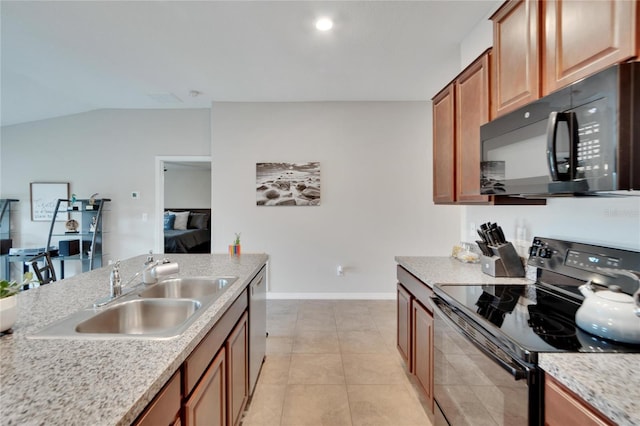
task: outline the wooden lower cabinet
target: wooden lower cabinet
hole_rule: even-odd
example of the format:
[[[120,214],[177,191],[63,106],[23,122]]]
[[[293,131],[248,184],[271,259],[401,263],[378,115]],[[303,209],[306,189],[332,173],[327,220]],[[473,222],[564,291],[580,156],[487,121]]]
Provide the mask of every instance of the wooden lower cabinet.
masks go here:
[[[412,371],[423,390],[429,404],[429,408],[433,413],[433,375],[434,371],[433,356],[433,352],[434,348],[433,343],[433,327],[434,323],[433,314],[414,299],[411,304],[412,308],[412,354],[411,359]]]
[[[227,367],[227,391],[228,399],[227,403],[228,415],[228,426],[234,426],[238,424],[249,395],[248,368],[248,315],[245,313],[230,335],[226,343],[226,353],[228,358]]]
[[[433,340],[433,313],[426,307],[430,305],[430,299],[433,295],[431,288],[400,266],[398,266],[398,297],[397,301],[398,313],[397,337],[398,349],[405,361],[409,372],[414,376],[417,386],[426,398],[428,409],[427,413],[431,418],[434,412],[433,391],[433,355],[434,351]]]
[[[410,371],[410,341],[411,319],[411,295],[406,291],[402,285],[398,284],[397,289],[397,347],[402,357],[407,364]]]
[[[246,289],[236,300],[185,360],[175,374],[134,423],[137,426],[177,426],[183,424],[187,426],[237,426],[249,396],[248,368],[249,352],[248,293]]]
[[[226,351],[222,348],[209,367],[191,395],[187,400],[185,404],[185,426],[205,425],[210,426],[226,426],[226,372]]]
[[[175,426],[180,425],[181,401],[181,374],[179,370],[174,375],[149,405],[143,413],[134,424],[138,426],[146,426],[171,425]]]
[[[545,402],[544,422],[545,426],[612,426],[614,423],[610,421],[595,409],[549,375],[545,375],[544,404]]]

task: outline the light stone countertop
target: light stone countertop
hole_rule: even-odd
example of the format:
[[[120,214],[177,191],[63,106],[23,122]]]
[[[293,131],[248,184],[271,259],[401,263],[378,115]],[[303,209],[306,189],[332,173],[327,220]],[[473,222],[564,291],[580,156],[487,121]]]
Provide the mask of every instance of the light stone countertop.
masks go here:
[[[3,426],[16,425],[128,425],[139,415],[197,345],[245,288],[268,259],[267,254],[243,254],[239,257],[231,257],[226,254],[169,254],[169,258],[180,265],[179,277],[197,277],[231,275],[240,277],[179,337],[165,340],[121,339],[92,340],[62,339],[31,339],[26,337],[50,323],[91,305],[97,300],[109,294],[109,267],[105,267],[20,293],[18,297],[18,319],[13,328],[13,334],[0,337],[0,422]],[[120,269],[124,284],[141,269],[146,256],[142,255],[122,262]]]
[[[529,284],[532,282],[524,278],[496,278],[482,272],[480,264],[463,263],[451,257],[429,257],[407,256],[395,256],[396,262],[422,281],[432,287],[436,284]]]
[[[540,353],[539,358],[539,366],[609,418],[621,426],[640,426],[640,354],[590,353]],[[466,264],[452,258],[442,257],[396,256],[395,261],[432,288],[436,284],[496,284],[531,283],[531,281],[521,278],[495,278],[483,273],[479,264]]]
[[[578,354],[544,353],[539,355],[539,366],[610,419],[620,426],[635,426],[640,425],[640,354],[596,354],[582,353]]]

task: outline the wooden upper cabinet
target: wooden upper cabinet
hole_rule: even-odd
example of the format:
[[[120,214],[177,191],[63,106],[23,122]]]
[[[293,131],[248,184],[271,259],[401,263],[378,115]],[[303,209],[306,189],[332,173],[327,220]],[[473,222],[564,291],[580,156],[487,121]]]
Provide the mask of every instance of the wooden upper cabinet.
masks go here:
[[[455,162],[454,158],[455,154],[455,143],[454,136],[455,132],[454,85],[450,84],[432,99],[433,103],[433,199],[434,203],[438,204],[455,203]]]
[[[627,0],[548,0],[543,3],[544,52],[543,59],[543,94],[548,94],[579,79],[605,68],[610,65],[628,60],[638,55],[638,2]]]
[[[539,4],[536,0],[513,0],[507,2],[490,18],[493,22],[492,85],[491,84],[492,106],[491,115],[492,119],[525,105],[539,98],[540,93],[538,28]]]
[[[461,202],[488,202],[488,196],[480,195],[480,163],[481,159],[480,126],[489,121],[489,85],[490,51],[481,56],[460,74],[455,83],[456,109],[456,201]]]

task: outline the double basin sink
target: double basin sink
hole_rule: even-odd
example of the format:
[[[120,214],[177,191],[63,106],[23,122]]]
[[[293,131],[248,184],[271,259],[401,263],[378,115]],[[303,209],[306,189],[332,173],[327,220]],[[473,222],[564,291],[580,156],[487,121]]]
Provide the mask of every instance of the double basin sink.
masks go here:
[[[222,294],[224,289],[230,286],[239,277],[226,276],[213,278],[182,278],[168,279],[148,287],[141,288],[137,287],[102,308],[88,308],[77,312],[44,328],[29,337],[33,338],[67,338],[90,339],[129,338],[166,339],[179,336]]]

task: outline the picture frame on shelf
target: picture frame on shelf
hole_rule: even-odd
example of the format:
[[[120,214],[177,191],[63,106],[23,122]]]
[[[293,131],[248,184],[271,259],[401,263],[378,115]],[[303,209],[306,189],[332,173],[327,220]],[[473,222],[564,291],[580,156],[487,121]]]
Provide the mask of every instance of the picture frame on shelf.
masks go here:
[[[69,182],[31,182],[30,187],[31,221],[52,221],[58,199],[69,199]],[[55,221],[66,221],[69,217],[57,217]]]

